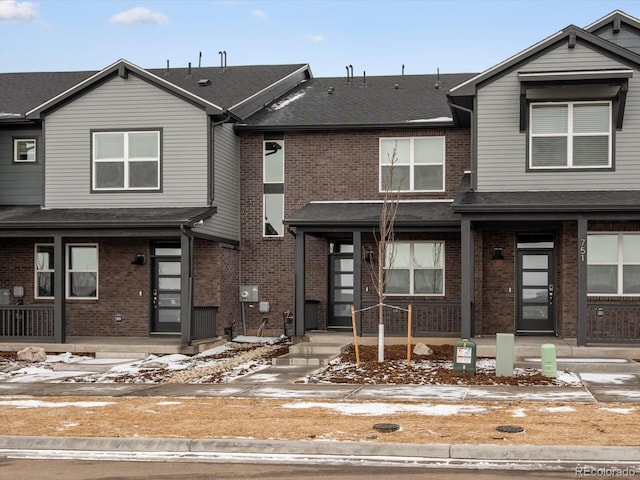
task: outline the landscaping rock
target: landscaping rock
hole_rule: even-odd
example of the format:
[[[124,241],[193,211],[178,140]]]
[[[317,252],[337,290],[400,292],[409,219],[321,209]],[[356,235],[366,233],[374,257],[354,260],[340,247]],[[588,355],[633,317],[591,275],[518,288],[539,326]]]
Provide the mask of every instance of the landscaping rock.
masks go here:
[[[42,362],[46,361],[46,353],[44,348],[40,347],[27,347],[17,352],[17,356],[18,360],[24,361],[35,362]]]
[[[432,349],[428,346],[422,343],[417,343],[414,348],[413,352],[415,355],[426,356],[430,356],[434,353]]]

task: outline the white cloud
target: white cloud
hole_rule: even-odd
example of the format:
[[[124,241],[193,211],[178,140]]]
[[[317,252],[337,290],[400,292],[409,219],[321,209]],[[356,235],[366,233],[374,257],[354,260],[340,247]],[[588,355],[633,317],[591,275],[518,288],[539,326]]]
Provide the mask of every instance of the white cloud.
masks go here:
[[[314,43],[320,43],[324,42],[325,39],[324,36],[320,35],[312,35],[314,34],[308,36],[308,38]]]
[[[267,16],[266,12],[257,9],[251,11],[251,15],[255,17],[264,18]]]
[[[160,13],[154,12],[142,7],[136,7],[129,10],[125,11],[113,16],[110,21],[114,23],[129,24],[139,24],[143,23],[150,24],[163,24],[168,23],[168,17]]]
[[[21,21],[30,20],[36,16],[36,13],[34,4],[30,2],[17,2],[17,0],[0,0],[0,20],[17,21]]]

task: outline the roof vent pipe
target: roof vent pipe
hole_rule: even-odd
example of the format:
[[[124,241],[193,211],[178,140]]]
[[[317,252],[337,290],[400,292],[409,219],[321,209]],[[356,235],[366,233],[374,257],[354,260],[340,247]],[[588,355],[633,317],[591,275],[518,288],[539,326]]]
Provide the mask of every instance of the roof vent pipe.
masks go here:
[[[226,56],[227,55],[226,51],[219,51],[220,59],[220,66],[223,70],[224,69],[227,67],[227,63]]]
[[[402,76],[404,76],[405,70],[405,66],[406,65],[402,64]]]
[[[354,78],[353,73],[353,67],[350,63],[349,67],[350,71],[350,76],[352,82]]]
[[[198,68],[201,68],[202,52],[199,52],[199,57]]]
[[[165,75],[168,75],[169,73],[170,63],[169,59],[167,59],[166,66],[166,70]]]
[[[363,85],[366,85],[366,71],[363,71]]]
[[[434,87],[436,90],[440,88],[441,82],[440,84],[439,67],[437,70],[437,79],[435,84]]]
[[[346,68],[347,74],[347,82],[349,85],[350,81],[349,70],[349,66],[348,65],[344,68]]]
[[[192,75],[191,66],[191,62],[189,62],[188,65],[188,77],[191,77]]]

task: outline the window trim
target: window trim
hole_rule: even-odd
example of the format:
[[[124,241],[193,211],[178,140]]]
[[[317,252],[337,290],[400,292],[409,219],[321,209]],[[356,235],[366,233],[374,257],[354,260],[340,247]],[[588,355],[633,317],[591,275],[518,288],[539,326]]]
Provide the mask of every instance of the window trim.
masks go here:
[[[39,290],[38,273],[51,273],[55,275],[55,268],[49,269],[38,269],[38,252],[39,247],[49,247],[53,248],[55,244],[43,243],[36,243],[34,246],[34,299],[50,300],[55,298],[53,290],[51,296],[39,296]]]
[[[385,280],[385,296],[392,297],[444,297],[446,294],[446,244],[445,240],[395,240],[392,244],[408,243],[410,246],[410,256],[409,277],[410,281],[409,290],[410,293],[387,293],[387,283]],[[416,270],[413,264],[414,254],[414,244],[442,244],[442,266],[439,268],[442,272],[442,293],[414,293],[415,289],[414,271]],[[386,252],[385,254],[385,264],[384,269],[385,275],[387,271],[394,269],[386,266]],[[419,270],[425,270],[423,269],[416,269]]]
[[[99,245],[96,243],[71,243],[66,245],[65,251],[66,255],[65,262],[65,296],[67,300],[99,300]],[[85,297],[71,296],[71,273],[86,273],[90,273],[95,272],[96,276],[96,295],[93,297]],[[71,251],[73,247],[94,247],[96,251],[96,270],[71,270],[69,264],[71,257]]]
[[[38,150],[36,137],[13,137],[13,164],[36,164],[38,159],[37,154]],[[22,160],[18,158],[18,142],[33,142],[33,146],[34,152],[32,161],[31,159]]]
[[[409,163],[396,163],[395,166],[409,166],[410,189],[406,189],[396,190],[400,193],[442,193],[446,191],[446,136],[442,135],[428,136],[398,137],[379,137],[379,144],[378,174],[379,184],[379,193],[384,193],[383,176],[383,167],[382,148],[383,142],[390,141],[409,140],[410,144]],[[415,177],[414,172],[415,166],[427,166],[442,165],[442,188],[435,190],[418,190],[414,189]],[[442,163],[415,163],[415,139],[421,140],[424,139],[440,139],[442,142]]]
[[[597,232],[588,232],[587,239],[591,236],[604,235],[612,236],[614,235],[618,237],[618,247],[616,264],[603,262],[601,263],[591,263],[589,259],[589,250],[587,250],[587,270],[590,266],[607,265],[615,265],[617,270],[616,276],[617,282],[617,293],[595,293],[587,292],[587,297],[616,297],[620,298],[631,297],[639,297],[640,293],[630,293],[626,294],[623,292],[624,286],[624,265],[640,265],[640,262],[636,263],[630,262],[624,262],[624,235],[631,235],[640,236],[640,231],[599,231]]]
[[[110,129],[90,130],[91,172],[91,193],[118,193],[141,192],[162,192],[163,164],[163,128],[137,128],[135,129]],[[157,133],[158,141],[158,155],[157,160],[129,160],[127,149],[129,134],[136,133],[149,133],[151,132]],[[113,133],[123,133],[125,137],[124,142],[124,155],[123,159],[95,160],[96,136],[102,134],[111,134]],[[128,187],[129,179],[129,164],[140,162],[157,162],[157,186],[151,187]],[[124,164],[123,179],[123,187],[96,187],[96,163],[117,163],[119,162]]]
[[[571,171],[592,171],[613,170],[614,166],[614,144],[615,128],[613,128],[613,101],[606,99],[598,100],[570,101],[530,101],[528,111],[529,124],[527,143],[527,171],[556,171],[560,170]],[[606,133],[608,140],[608,161],[607,165],[588,166],[584,165],[575,166],[573,152],[573,137],[605,136],[605,132],[582,134],[573,132],[573,113],[575,105],[598,105],[596,104],[607,105],[609,113],[609,129]],[[568,107],[568,118],[567,133],[539,134],[533,134],[533,112],[534,106],[549,105],[560,106],[564,105]],[[567,164],[562,166],[535,166],[532,164],[533,138],[567,138]]]

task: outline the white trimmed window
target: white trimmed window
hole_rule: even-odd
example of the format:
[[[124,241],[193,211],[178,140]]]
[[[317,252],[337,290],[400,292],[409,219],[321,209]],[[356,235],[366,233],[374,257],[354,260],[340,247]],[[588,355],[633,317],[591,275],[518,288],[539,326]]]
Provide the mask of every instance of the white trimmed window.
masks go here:
[[[587,289],[589,295],[629,295],[636,296],[640,295],[640,233],[611,233],[601,234],[588,234],[587,252],[588,264],[588,285]]]
[[[49,299],[54,298],[54,246],[51,244],[37,244],[35,247],[35,298],[42,299]]]
[[[13,159],[15,163],[36,163],[36,139],[30,138],[25,138],[23,139],[14,139],[14,159]]]
[[[263,236],[268,237],[284,237],[284,140],[280,139],[275,140],[265,140],[263,143]]]
[[[160,164],[161,138],[160,131],[130,131],[128,132],[93,132],[92,143],[92,186],[94,191],[135,190],[160,190]]]
[[[534,169],[556,169],[576,168],[585,169],[612,167],[612,135],[611,102],[546,102],[544,103],[531,103],[530,108],[529,168]]]
[[[66,289],[66,296],[70,299],[98,299],[98,244],[68,244],[67,249],[66,276],[67,280]]]
[[[385,293],[389,295],[413,295],[440,296],[444,295],[444,277],[445,269],[444,250],[445,244],[441,241],[429,241],[427,242],[393,242],[386,245],[385,263],[386,287]]]
[[[405,137],[401,138],[381,138],[379,150],[380,154],[379,163],[380,192],[383,192],[391,174],[391,189],[403,192],[444,192],[445,162],[445,137]]]

